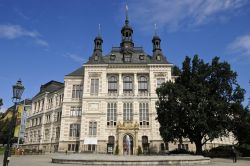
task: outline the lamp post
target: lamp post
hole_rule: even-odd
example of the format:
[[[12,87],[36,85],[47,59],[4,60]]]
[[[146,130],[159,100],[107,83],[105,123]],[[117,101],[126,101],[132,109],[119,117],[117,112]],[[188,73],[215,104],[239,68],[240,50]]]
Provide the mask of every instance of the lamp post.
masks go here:
[[[7,145],[4,155],[3,166],[8,166],[8,165],[10,158],[11,155],[10,150],[12,143],[12,141],[11,140],[14,133],[14,131],[13,131],[15,127],[16,122],[16,118],[17,106],[21,99],[22,94],[24,90],[24,86],[22,85],[22,81],[20,80],[19,79],[15,85],[13,85],[13,95],[12,100],[14,104],[14,108],[10,124],[8,132]]]

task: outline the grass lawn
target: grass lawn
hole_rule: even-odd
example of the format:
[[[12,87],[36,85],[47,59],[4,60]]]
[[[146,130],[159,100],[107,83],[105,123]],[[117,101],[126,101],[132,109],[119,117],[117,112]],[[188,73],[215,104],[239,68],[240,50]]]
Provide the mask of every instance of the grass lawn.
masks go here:
[[[4,147],[0,147],[0,155],[4,154]]]

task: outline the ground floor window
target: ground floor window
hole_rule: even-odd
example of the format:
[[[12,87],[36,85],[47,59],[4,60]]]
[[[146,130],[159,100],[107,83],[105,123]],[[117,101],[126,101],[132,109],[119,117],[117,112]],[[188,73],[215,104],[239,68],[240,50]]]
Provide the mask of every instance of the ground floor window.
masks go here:
[[[89,144],[88,147],[88,151],[95,151],[96,149],[96,145],[92,144]]]
[[[160,151],[162,151],[169,150],[169,146],[168,143],[161,143],[160,146]]]
[[[189,149],[188,144],[178,144],[178,149],[184,149],[188,151]]]
[[[68,144],[68,151],[73,151],[78,152],[79,148],[79,144]]]

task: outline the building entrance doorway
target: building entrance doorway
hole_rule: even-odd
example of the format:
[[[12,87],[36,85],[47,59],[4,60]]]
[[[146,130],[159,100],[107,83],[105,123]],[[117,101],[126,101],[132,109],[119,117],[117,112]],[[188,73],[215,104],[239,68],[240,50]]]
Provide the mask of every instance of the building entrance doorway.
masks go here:
[[[125,134],[123,138],[123,154],[126,155],[133,155],[133,137],[131,135],[127,134]]]

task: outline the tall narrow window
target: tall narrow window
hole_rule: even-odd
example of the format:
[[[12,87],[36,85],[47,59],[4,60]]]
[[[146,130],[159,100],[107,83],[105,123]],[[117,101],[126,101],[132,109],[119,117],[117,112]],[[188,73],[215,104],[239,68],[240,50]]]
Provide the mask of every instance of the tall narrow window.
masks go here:
[[[56,138],[57,140],[60,136],[60,127],[56,127]]]
[[[140,103],[139,106],[140,125],[142,127],[148,127],[149,125],[149,114],[148,107],[148,103]]]
[[[97,122],[94,121],[90,121],[89,124],[89,136],[96,136],[97,128]]]
[[[90,91],[91,95],[97,95],[98,94],[99,86],[99,79],[91,79],[91,90]]]
[[[107,114],[107,126],[116,126],[117,116],[117,104],[115,103],[108,103]]]
[[[79,137],[80,135],[80,124],[70,124],[70,129],[69,136],[72,137]]]
[[[132,78],[129,76],[125,76],[123,80],[123,90],[125,93],[128,92],[132,92],[133,88]]]
[[[72,106],[70,109],[70,116],[81,116],[82,109],[81,106]]]
[[[118,81],[116,76],[112,76],[108,78],[108,92],[111,93],[117,93],[118,86],[116,85],[118,85]]]
[[[50,130],[49,129],[45,129],[44,136],[45,134],[45,140],[49,140],[50,134]]]
[[[161,84],[165,82],[165,78],[157,78],[157,87],[158,89],[161,85]]]
[[[73,85],[72,94],[72,98],[78,99],[82,98],[83,88],[83,86],[81,85]]]
[[[133,119],[133,114],[132,103],[124,103],[123,106],[123,121],[132,121]]]
[[[146,77],[144,76],[140,76],[138,80],[138,88],[139,92],[144,92],[148,91],[148,81]]]

